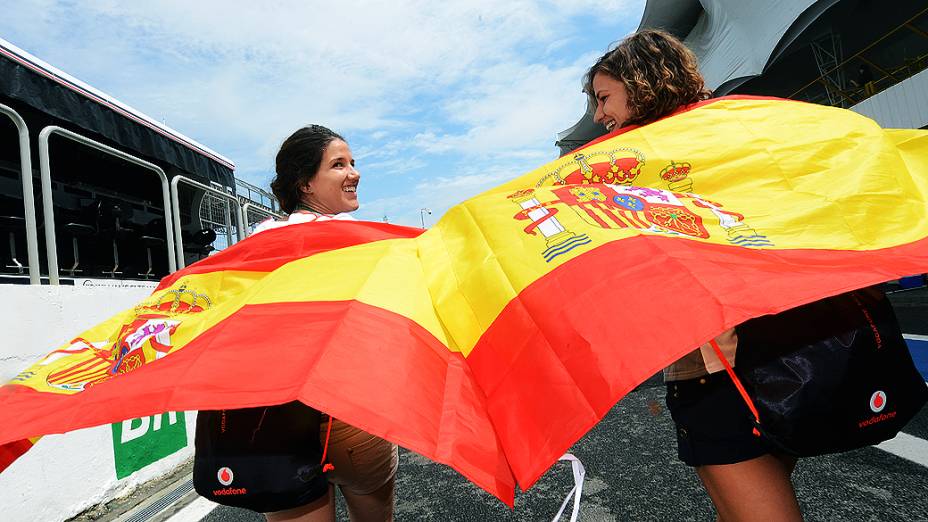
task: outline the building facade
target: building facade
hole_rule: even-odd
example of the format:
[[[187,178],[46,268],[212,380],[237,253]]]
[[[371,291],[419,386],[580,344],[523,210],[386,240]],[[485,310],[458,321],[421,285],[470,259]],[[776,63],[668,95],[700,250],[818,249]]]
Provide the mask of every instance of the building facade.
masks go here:
[[[865,0],[648,0],[638,29],[657,28],[667,30],[683,40],[696,54],[708,86],[716,95],[743,94],[774,96],[851,109],[872,118],[884,127],[905,128],[925,128],[928,123],[928,5],[918,0],[900,0],[889,3]],[[593,108],[589,107],[585,115],[572,127],[558,134],[557,145],[564,154],[605,133],[605,129],[592,121]]]

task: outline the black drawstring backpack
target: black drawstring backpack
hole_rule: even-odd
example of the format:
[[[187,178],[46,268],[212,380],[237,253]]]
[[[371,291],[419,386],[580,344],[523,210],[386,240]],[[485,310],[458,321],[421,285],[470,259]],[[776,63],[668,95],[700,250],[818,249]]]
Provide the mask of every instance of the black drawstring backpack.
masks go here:
[[[195,439],[195,451],[193,477],[194,487],[198,494],[216,503],[264,513],[294,508],[310,503],[328,493],[328,482],[325,472],[331,465],[324,464],[325,448],[320,445],[320,412],[297,401],[277,406],[198,412]]]
[[[802,457],[841,452],[879,443],[894,437],[915,416],[928,400],[928,386],[915,367],[890,303],[883,292],[872,287],[824,299],[777,314],[752,319],[736,327],[738,343],[734,370],[729,366],[714,340],[712,344],[754,417],[755,434],[761,435],[785,452]]]

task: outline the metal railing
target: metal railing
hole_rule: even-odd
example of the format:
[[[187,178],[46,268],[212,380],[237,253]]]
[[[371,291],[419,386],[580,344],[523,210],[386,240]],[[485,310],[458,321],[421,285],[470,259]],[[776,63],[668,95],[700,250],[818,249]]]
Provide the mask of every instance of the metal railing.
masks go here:
[[[251,201],[270,209],[275,212],[278,210],[277,200],[270,192],[257,186],[240,179],[236,178],[235,181],[237,195],[242,199]]]
[[[172,221],[172,217],[167,176],[161,168],[151,163],[68,130],[57,126],[47,126],[40,132],[38,141],[46,246],[46,255],[48,264],[49,280],[50,285],[59,285],[59,275],[50,170],[49,139],[51,135],[56,134],[104,153],[111,155],[152,171],[156,173],[161,180],[168,254],[169,271],[173,272],[178,268],[175,262],[176,256],[174,249],[174,233],[175,227]]]
[[[48,126],[41,130],[38,138],[40,171],[40,182],[44,215],[46,252],[49,285],[60,285],[60,273],[57,248],[57,235],[54,218],[54,206],[51,179],[51,160],[48,141],[52,135],[57,135],[154,172],[161,180],[169,272],[173,272],[186,266],[181,231],[178,191],[178,184],[182,182],[224,199],[237,207],[233,213],[228,206],[225,212],[230,226],[234,214],[238,229],[237,241],[250,235],[249,217],[256,215],[280,219],[280,214],[259,203],[242,203],[236,196],[184,176],[176,176],[169,182],[164,171],[156,165],[72,131],[56,126]],[[14,110],[0,103],[0,114],[6,115],[15,125],[18,131],[27,251],[28,273],[31,284],[41,284],[40,262],[38,244],[38,232],[32,176],[31,152],[28,127],[23,118]],[[272,206],[275,201],[271,195]]]
[[[865,53],[903,29],[914,31],[924,37],[928,35],[912,24],[924,15],[928,14],[928,8],[925,8],[899,25],[884,34],[849,57],[827,68],[817,77],[810,81],[788,96],[789,99],[804,99],[798,97],[814,86],[819,85],[829,92],[834,92],[848,106],[852,106],[897,83],[905,77],[924,69],[927,63],[924,56],[917,57],[909,63],[887,68],[881,67],[865,57]],[[856,59],[869,67],[873,67],[884,75],[879,78],[858,86],[855,91],[850,92],[830,78],[832,74],[838,72]],[[914,72],[910,71],[913,66],[919,69]],[[838,105],[833,102],[828,105]],[[900,72],[904,75],[897,76]]]
[[[230,246],[235,243],[238,236],[237,227],[233,226],[231,206],[226,197],[217,196],[211,193],[204,193],[200,201],[198,211],[201,226],[212,228],[216,234],[216,238],[212,244],[213,249],[221,250]],[[218,190],[230,193],[229,188],[210,181],[210,186]],[[238,204],[242,203],[241,196]]]
[[[228,200],[238,208],[234,213],[238,227],[238,240],[244,239],[243,230],[243,223],[241,206],[237,197],[231,194],[181,175],[177,175],[170,181],[170,192],[174,229],[174,240],[177,248],[172,250],[176,251],[178,269],[186,266],[184,257],[183,242],[181,230],[178,190],[178,185],[182,182],[200,189],[221,198]]]
[[[28,128],[22,117],[14,109],[0,103],[0,114],[4,114],[12,120],[16,127],[18,132],[21,178],[25,216],[25,225],[28,269],[30,284],[40,284],[37,226],[32,179],[31,154],[29,139]]]
[[[241,206],[242,219],[245,225],[243,229],[245,238],[250,234],[250,222],[248,218],[249,212],[272,218],[282,218],[283,216],[256,204],[251,203],[247,203]]]

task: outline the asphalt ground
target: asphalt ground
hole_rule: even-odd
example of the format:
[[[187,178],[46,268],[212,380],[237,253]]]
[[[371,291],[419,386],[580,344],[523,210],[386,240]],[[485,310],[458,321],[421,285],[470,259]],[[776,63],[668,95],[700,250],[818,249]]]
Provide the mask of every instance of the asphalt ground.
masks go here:
[[[693,470],[677,460],[673,424],[664,404],[664,385],[656,375],[617,404],[608,415],[570,450],[583,462],[586,472],[579,519],[583,521],[714,521],[715,512]],[[806,521],[928,521],[928,454],[928,407],[909,423],[902,433],[915,437],[922,465],[875,447],[840,454],[801,459],[792,477],[802,511]],[[400,521],[526,521],[551,520],[574,483],[569,463],[557,463],[529,491],[517,493],[514,511],[478,488],[451,469],[401,448],[396,495],[396,519]],[[928,287],[889,294],[904,332],[928,336]],[[263,521],[263,516],[219,505],[202,520],[206,522]],[[337,520],[348,520],[343,502],[339,499]],[[928,368],[921,369],[928,380]]]
[[[655,377],[620,401],[603,420],[570,450],[584,463],[586,473],[579,519],[585,521],[714,521],[714,510],[692,470],[677,460],[673,426],[664,404],[664,386]],[[928,521],[928,468],[875,447],[870,447],[846,453],[800,460],[794,475],[794,482],[802,511],[807,521]],[[551,520],[573,484],[569,463],[557,463],[530,491],[517,493],[515,509],[511,511],[497,500],[476,487],[451,469],[413,453],[401,450],[397,481],[396,520],[403,521],[527,521]],[[263,517],[255,513],[219,506],[203,518],[204,522],[262,521]],[[928,438],[928,409],[924,409],[903,431],[924,441]],[[346,512],[339,502],[338,520],[347,520]]]
[[[714,521],[714,509],[692,470],[677,460],[673,424],[664,405],[664,388],[659,376],[655,376],[614,406],[606,417],[570,449],[586,467],[579,521]],[[850,452],[800,460],[792,479],[806,521],[928,521],[928,407],[910,422],[897,439],[903,450],[889,448],[906,458],[873,446]],[[528,492],[517,492],[514,511],[449,468],[401,448],[396,495],[396,521],[528,521],[551,520],[574,483],[569,463],[556,463]],[[908,344],[928,381],[928,342],[921,339],[928,335],[928,287],[889,294],[904,332],[920,340]],[[259,522],[265,519],[259,514],[223,506],[209,505],[191,493],[170,510],[153,518],[149,522],[194,522]],[[161,484],[152,484],[130,499],[124,499],[90,510],[74,520],[128,520],[130,506],[157,496],[157,489],[172,490],[189,475],[189,466]],[[338,498],[337,520],[348,520],[343,500]]]

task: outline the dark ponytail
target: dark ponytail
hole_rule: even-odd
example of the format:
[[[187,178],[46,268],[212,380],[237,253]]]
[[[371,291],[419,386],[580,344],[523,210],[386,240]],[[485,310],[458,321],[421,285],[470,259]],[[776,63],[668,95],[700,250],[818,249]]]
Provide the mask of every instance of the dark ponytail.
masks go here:
[[[270,185],[273,193],[278,200],[283,211],[287,213],[293,213],[298,207],[302,198],[301,187],[314,178],[319,169],[324,152],[330,143],[335,140],[346,141],[340,135],[322,125],[310,125],[299,129],[284,141],[276,157],[276,175]]]

